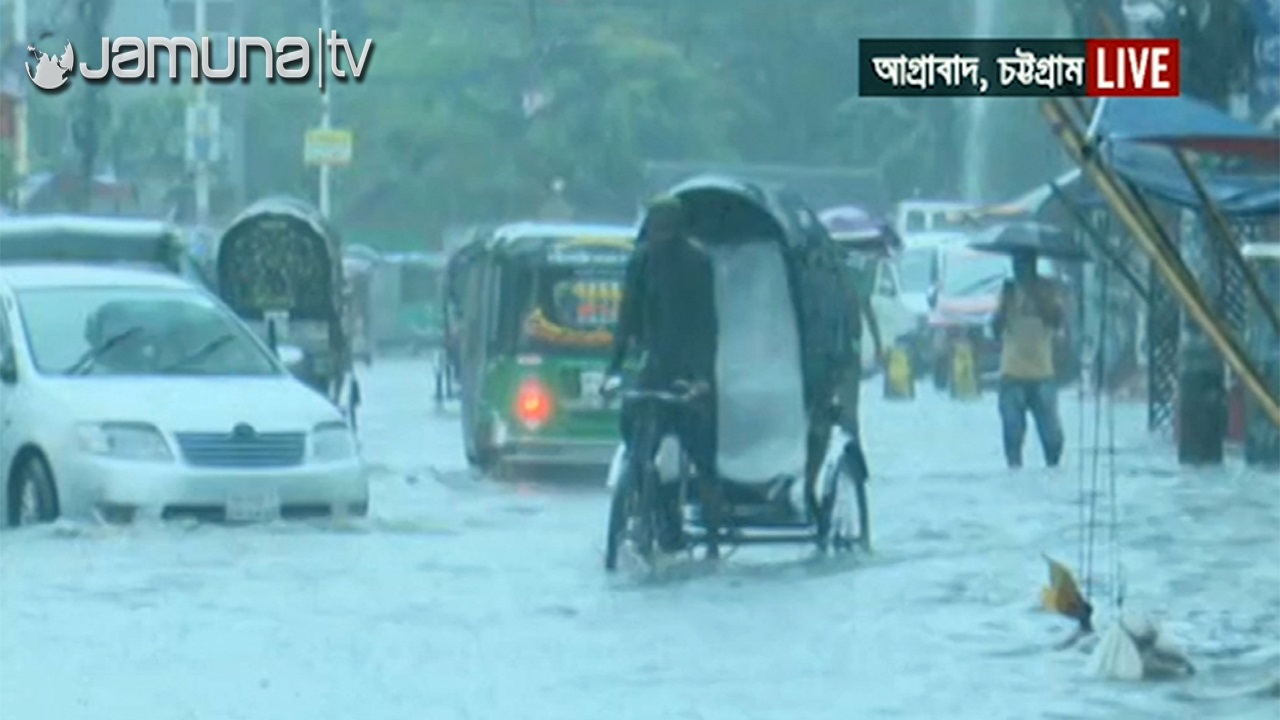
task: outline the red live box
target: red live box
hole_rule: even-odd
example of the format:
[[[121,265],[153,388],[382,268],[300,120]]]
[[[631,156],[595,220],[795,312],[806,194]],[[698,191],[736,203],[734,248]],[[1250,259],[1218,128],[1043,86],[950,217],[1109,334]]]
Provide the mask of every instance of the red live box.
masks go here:
[[[1175,97],[1180,95],[1180,45],[1178,39],[1114,39],[1094,40],[1086,40],[1087,95],[1097,97]]]

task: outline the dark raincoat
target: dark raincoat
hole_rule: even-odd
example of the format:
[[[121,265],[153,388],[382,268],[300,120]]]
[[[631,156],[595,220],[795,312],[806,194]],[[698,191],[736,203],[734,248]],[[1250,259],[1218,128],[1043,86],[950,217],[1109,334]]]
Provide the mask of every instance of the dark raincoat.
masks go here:
[[[619,370],[629,350],[641,350],[646,357],[639,378],[640,387],[650,389],[668,389],[675,380],[699,380],[714,384],[716,329],[714,290],[711,264],[707,255],[691,240],[677,239],[654,243],[639,243],[627,266],[611,368],[615,372]]]

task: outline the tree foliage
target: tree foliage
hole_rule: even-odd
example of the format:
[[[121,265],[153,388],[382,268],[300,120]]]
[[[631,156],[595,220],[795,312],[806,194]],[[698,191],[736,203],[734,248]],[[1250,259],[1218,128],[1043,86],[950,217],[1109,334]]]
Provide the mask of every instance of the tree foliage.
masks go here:
[[[994,35],[1040,37],[1069,33],[1062,3],[1017,0],[603,0],[332,0],[335,27],[358,42],[367,36],[377,41],[363,82],[331,83],[334,124],[355,134],[355,160],[334,172],[335,212],[340,224],[419,229],[432,237],[451,224],[529,216],[552,197],[552,180],[563,179],[566,198],[581,217],[630,216],[638,199],[645,160],[728,161],[873,169],[890,184],[888,195],[956,195],[962,192],[970,122],[967,102],[941,99],[870,99],[857,97],[858,37],[944,37],[973,35],[978,10],[992,10]],[[250,88],[246,184],[249,198],[282,191],[314,198],[317,173],[301,163],[305,130],[318,124],[322,107],[315,87],[259,83]],[[986,135],[1003,139],[986,145],[989,199],[1001,199],[1055,173],[1059,154],[1030,100],[995,102]],[[314,33],[318,0],[282,0],[248,6],[247,34],[271,36]],[[122,145],[129,126],[151,138],[162,137],[172,108],[163,104],[147,122],[118,111]],[[169,142],[150,141],[125,156],[172,155]]]

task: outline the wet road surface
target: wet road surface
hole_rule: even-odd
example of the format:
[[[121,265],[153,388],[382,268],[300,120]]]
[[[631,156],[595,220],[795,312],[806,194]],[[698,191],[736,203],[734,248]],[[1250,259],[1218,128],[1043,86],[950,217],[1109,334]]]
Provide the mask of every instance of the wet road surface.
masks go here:
[[[1280,479],[1230,466],[1210,471],[1178,470],[1171,449],[1145,436],[1143,407],[1116,405],[1120,524],[1117,537],[1129,608],[1149,610],[1174,625],[1201,672],[1189,682],[1125,685],[1083,679],[1084,654],[1049,649],[1071,631],[1069,622],[1037,610],[1046,552],[1078,568],[1081,551],[1080,482],[1092,483],[1092,459],[1078,456],[1080,406],[1072,391],[1061,398],[1070,446],[1064,468],[1045,472],[1029,437],[1028,469],[1015,474],[1002,468],[993,398],[967,405],[936,397],[928,388],[912,403],[888,403],[869,383],[863,414],[873,472],[874,556],[815,561],[809,548],[742,549],[716,568],[692,564],[655,583],[606,577],[600,566],[607,498],[597,484],[476,482],[465,472],[456,415],[433,410],[426,365],[388,359],[366,372],[362,440],[366,457],[378,465],[371,518],[361,522],[231,528],[178,523],[115,528],[70,523],[0,534],[0,720],[360,719],[597,720],[931,718],[1276,718],[1280,699],[1249,694],[1280,675]],[[1102,582],[1110,561],[1104,496],[1094,564]],[[1093,590],[1102,626],[1112,614],[1106,587]]]

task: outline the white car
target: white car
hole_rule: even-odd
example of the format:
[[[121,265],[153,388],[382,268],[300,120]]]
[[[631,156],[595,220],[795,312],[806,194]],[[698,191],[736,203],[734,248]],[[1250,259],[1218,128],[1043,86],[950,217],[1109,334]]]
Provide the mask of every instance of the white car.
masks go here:
[[[58,264],[0,268],[0,481],[0,516],[11,525],[51,521],[60,516],[128,520],[138,517],[193,515],[205,519],[238,521],[327,515],[358,516],[368,513],[368,478],[350,426],[332,403],[294,379],[260,340],[215,297],[177,277],[140,270]]]

